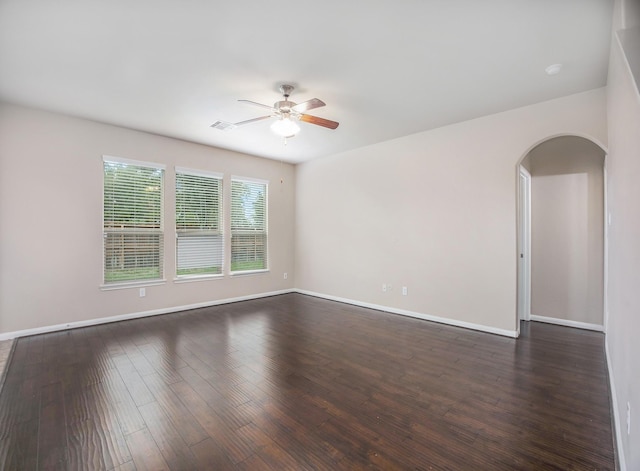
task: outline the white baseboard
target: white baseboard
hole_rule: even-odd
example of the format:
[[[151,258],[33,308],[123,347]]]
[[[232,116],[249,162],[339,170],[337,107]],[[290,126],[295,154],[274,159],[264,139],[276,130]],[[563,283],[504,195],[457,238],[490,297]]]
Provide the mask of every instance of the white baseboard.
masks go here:
[[[609,350],[608,336],[605,336],[605,350],[610,388],[614,429],[615,439],[616,456],[619,467],[619,471],[627,471],[623,446],[623,432],[619,412],[620,409],[618,405],[616,389],[610,357]]]
[[[577,328],[601,332],[604,332],[604,328],[602,325],[594,324],[562,319],[548,317],[535,315],[530,315],[530,320],[535,321],[559,325],[564,326]]]
[[[223,299],[193,304],[125,314],[107,317],[40,327],[10,332],[0,333],[0,341],[26,336],[95,325],[175,312],[236,302],[267,297],[294,292],[344,303],[373,309],[435,322],[514,338],[518,338],[518,332],[514,330],[508,330],[447,318],[386,306],[310,291],[297,289],[282,290]],[[531,320],[536,321],[602,332],[604,327],[600,325],[534,315],[530,315]]]
[[[57,331],[84,327],[150,316],[159,315],[188,310],[255,299],[290,293],[296,291],[291,289],[277,291],[223,299],[181,306],[177,306],[147,311],[119,315],[60,324],[40,327],[10,332],[0,333],[0,341],[5,340]]]
[[[386,306],[363,302],[355,300],[303,290],[297,289],[293,291],[298,293],[344,303],[377,310],[421,319],[457,327],[461,327],[473,330],[514,338],[518,338],[518,331],[501,329],[483,325],[470,323],[453,319],[440,317]]]

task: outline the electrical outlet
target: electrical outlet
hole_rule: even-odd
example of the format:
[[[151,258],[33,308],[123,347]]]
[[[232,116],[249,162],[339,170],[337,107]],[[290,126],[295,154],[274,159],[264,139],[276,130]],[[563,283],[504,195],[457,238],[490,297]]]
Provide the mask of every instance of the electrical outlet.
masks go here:
[[[283,275],[283,277],[285,280],[288,279],[288,273],[285,272]]]
[[[403,286],[402,289],[402,295],[406,296],[407,294],[408,296],[408,288],[405,286]]]
[[[146,295],[146,289],[144,288],[140,288],[139,291],[139,297],[145,297]]]
[[[627,429],[627,434],[630,435],[631,427],[631,415],[630,402],[627,402],[627,415],[626,419]]]

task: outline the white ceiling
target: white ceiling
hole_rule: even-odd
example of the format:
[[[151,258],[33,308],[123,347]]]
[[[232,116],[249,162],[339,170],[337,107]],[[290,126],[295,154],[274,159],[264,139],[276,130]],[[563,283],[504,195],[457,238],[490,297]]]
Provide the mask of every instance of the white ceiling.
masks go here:
[[[465,120],[599,87],[606,84],[613,0],[298,0],[294,1],[266,0],[0,0],[0,100],[36,107],[289,162],[300,162]],[[236,122],[265,114],[263,110],[236,101],[246,99],[271,105],[280,99],[278,85],[284,82],[297,85],[291,99],[298,103],[317,96],[328,105],[308,113],[341,122],[335,131],[301,122],[302,131],[286,145],[269,130],[270,119],[225,132],[208,127],[217,120]],[[544,68],[553,63],[563,63],[561,74],[547,77]]]

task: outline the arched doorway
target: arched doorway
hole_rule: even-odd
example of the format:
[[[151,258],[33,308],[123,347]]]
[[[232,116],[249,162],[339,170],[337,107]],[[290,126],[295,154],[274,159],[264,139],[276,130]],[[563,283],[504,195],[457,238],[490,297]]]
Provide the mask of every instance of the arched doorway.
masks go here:
[[[561,136],[547,139],[533,147],[519,163],[518,198],[518,320],[534,320],[594,330],[603,330],[604,322],[605,253],[604,214],[605,191],[604,166],[606,153],[601,146],[586,138],[575,136]],[[526,193],[522,175],[529,172],[530,198],[522,198]]]

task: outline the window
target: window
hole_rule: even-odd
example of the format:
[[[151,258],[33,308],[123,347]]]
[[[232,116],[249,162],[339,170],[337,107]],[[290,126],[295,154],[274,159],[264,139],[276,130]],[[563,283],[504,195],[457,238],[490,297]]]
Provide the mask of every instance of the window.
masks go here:
[[[151,280],[163,279],[163,234],[162,209],[164,168],[159,165],[131,161],[105,156],[103,160],[104,168],[104,198],[103,217],[104,239],[104,284]]]
[[[267,182],[232,178],[231,186],[231,273],[267,270],[267,260]]]
[[[176,168],[176,261],[178,277],[215,275],[222,274],[224,246],[222,230],[222,175]]]

